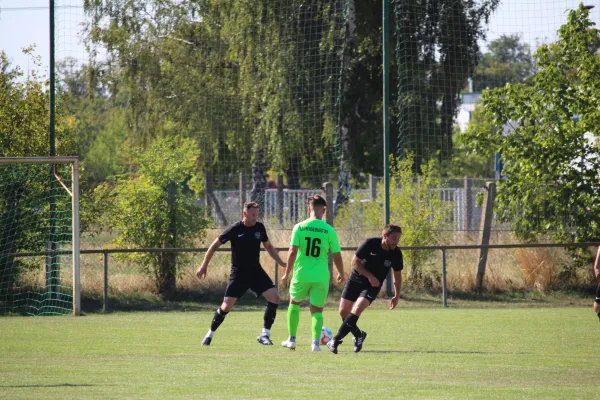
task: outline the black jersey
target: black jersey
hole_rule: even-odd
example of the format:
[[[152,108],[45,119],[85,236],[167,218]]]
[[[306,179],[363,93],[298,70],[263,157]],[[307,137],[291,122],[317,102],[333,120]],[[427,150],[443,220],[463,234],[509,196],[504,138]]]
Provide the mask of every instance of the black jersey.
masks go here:
[[[267,242],[268,238],[265,227],[262,223],[258,222],[251,227],[245,226],[241,221],[226,229],[219,237],[220,242],[223,244],[229,241],[231,242],[232,263],[232,276],[239,272],[260,268],[260,246],[261,242]]]
[[[393,250],[384,250],[381,245],[383,237],[373,237],[365,240],[356,251],[355,255],[362,260],[363,267],[370,272],[381,282],[387,277],[390,268],[400,272],[403,268],[403,258],[402,253],[398,247]],[[356,282],[364,283],[368,283],[368,279],[363,275],[354,269],[349,279]]]

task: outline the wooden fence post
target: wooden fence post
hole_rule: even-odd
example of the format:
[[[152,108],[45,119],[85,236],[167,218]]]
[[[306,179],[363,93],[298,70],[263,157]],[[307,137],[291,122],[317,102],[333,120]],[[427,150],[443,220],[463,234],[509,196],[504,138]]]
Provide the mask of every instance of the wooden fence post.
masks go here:
[[[493,216],[493,209],[496,192],[496,186],[495,182],[487,182],[486,186],[486,190],[484,194],[484,211],[481,222],[481,245],[487,245],[490,243],[490,239]],[[477,291],[481,291],[483,287],[483,281],[486,267],[488,252],[488,248],[480,248],[480,256],[478,262],[477,268],[476,283],[475,287]]]

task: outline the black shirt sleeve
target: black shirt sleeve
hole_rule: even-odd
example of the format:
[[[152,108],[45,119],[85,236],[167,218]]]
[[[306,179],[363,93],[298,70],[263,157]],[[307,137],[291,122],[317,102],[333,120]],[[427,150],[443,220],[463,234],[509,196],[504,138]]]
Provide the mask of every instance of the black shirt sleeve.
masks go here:
[[[403,270],[403,256],[401,251],[399,250],[401,249],[396,249],[397,251],[396,262],[393,263],[392,267],[394,271],[399,271]]]
[[[358,258],[362,260],[366,259],[369,254],[369,240],[367,239],[360,245],[355,254]]]
[[[266,242],[269,240],[267,234],[266,229],[264,225],[265,224],[261,224],[260,226],[261,238],[261,242]]]
[[[219,237],[220,242],[223,244],[224,244],[231,240],[231,239],[233,232],[234,229],[236,225],[232,225],[223,232],[221,234]]]

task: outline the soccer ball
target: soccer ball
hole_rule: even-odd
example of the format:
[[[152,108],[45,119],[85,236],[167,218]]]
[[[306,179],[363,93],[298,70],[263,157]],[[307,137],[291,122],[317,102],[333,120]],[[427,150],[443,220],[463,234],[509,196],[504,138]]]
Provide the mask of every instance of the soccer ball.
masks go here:
[[[322,328],[320,339],[321,344],[325,344],[324,345],[332,339],[332,331],[328,328],[324,326]]]

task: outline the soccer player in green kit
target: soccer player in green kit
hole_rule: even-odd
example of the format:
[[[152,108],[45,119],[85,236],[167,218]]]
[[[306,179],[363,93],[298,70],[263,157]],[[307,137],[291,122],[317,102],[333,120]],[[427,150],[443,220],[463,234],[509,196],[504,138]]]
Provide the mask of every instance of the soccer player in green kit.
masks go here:
[[[328,251],[332,252],[334,262],[338,272],[337,279],[339,283],[344,280],[343,262],[337,234],[334,228],[322,220],[327,203],[322,196],[316,195],[309,197],[309,208],[310,218],[295,225],[292,235],[285,272],[281,279],[284,283],[288,281],[292,272],[290,288],[290,303],[287,314],[289,338],[281,345],[293,350],[296,348],[296,337],[300,315],[300,304],[308,295],[310,303],[310,310],[312,317],[312,351],[320,351],[319,341],[323,324],[323,318],[322,311],[328,294],[330,277],[328,266]]]

